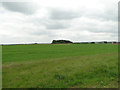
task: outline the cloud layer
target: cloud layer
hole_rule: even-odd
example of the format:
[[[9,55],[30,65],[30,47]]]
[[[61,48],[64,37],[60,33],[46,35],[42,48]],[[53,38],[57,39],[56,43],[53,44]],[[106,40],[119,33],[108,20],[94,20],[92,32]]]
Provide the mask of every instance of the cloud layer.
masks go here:
[[[101,41],[105,40],[110,41],[115,41],[118,39],[117,18],[117,13],[118,7],[117,5],[118,1],[112,0],[84,0],[86,1],[80,0],[75,1],[73,0],[66,0],[62,1],[58,0],[49,0],[51,1],[45,0],[41,0],[38,2],[1,2],[0,5],[0,39],[1,43],[27,43],[32,42],[49,43],[54,39],[66,39],[74,41]],[[47,1],[48,3],[45,2]]]

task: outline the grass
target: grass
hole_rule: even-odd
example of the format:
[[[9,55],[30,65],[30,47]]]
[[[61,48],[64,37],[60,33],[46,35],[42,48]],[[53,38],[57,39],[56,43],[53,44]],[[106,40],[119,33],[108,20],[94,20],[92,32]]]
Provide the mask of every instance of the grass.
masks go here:
[[[3,87],[6,88],[26,88],[24,87],[31,88],[117,88],[118,86],[118,45],[104,44],[72,44],[68,45],[19,45],[3,46]]]

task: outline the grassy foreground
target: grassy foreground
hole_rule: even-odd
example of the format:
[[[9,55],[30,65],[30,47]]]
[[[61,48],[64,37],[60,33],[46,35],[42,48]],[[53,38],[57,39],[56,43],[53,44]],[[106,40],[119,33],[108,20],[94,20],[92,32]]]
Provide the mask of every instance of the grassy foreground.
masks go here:
[[[26,88],[24,87],[31,88],[60,88],[117,88],[118,86],[118,45],[102,44],[71,44],[69,45],[19,45],[3,46],[3,88],[11,88],[15,87],[20,88]]]

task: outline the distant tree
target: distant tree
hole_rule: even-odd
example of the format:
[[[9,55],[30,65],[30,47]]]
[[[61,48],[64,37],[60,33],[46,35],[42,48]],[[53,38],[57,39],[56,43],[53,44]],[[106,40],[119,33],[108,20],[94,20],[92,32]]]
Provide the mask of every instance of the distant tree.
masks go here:
[[[72,43],[74,43],[68,40],[54,40],[53,39],[52,44],[63,44]]]
[[[52,43],[56,43],[56,40],[53,40]]]
[[[95,44],[95,42],[91,42],[91,44]]]
[[[107,44],[107,41],[102,42],[106,44]]]
[[[113,41],[112,44],[116,44],[118,42]]]

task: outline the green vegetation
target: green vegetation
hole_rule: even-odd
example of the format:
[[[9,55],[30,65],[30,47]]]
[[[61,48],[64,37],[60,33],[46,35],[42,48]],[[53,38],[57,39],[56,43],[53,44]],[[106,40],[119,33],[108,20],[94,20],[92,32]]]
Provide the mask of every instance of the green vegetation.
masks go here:
[[[24,87],[33,88],[84,88],[117,88],[118,86],[118,45],[106,44],[58,44],[54,45],[50,44],[51,45],[19,45],[3,46],[3,83],[2,83],[4,88],[9,87],[7,88],[17,87],[26,88]]]
[[[67,44],[74,43],[68,40],[54,40],[53,39],[52,44]]]

